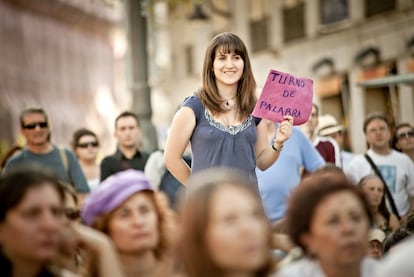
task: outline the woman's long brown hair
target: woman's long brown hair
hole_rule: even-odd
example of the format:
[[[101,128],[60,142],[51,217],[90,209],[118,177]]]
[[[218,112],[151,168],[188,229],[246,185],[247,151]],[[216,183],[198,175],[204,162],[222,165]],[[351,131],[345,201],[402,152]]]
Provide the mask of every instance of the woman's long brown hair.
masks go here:
[[[223,112],[223,111],[220,105],[224,102],[219,93],[213,69],[213,64],[217,51],[224,53],[234,53],[241,56],[244,62],[244,68],[243,73],[238,83],[236,96],[240,114],[243,118],[252,112],[257,100],[256,93],[256,82],[254,78],[250,61],[246,46],[240,38],[234,34],[225,32],[214,37],[206,51],[203,68],[203,84],[201,89],[197,93],[205,107],[212,112]]]

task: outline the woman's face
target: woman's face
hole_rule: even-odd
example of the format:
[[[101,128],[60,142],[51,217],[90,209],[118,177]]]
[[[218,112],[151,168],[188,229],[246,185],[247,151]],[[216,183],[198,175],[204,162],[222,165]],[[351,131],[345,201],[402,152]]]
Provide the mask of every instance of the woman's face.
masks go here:
[[[215,57],[213,63],[213,69],[217,85],[220,89],[221,86],[230,86],[237,85],[243,73],[244,67],[244,62],[241,56],[233,52],[231,53],[223,53],[222,47],[216,50]]]
[[[379,178],[372,176],[374,177],[368,177],[364,182],[362,185],[362,189],[364,193],[367,197],[369,204],[371,207],[378,208],[384,195],[384,186],[382,182]]]
[[[315,209],[311,222],[310,231],[301,237],[302,241],[310,254],[314,255],[321,264],[326,264],[344,266],[359,262],[367,254],[369,223],[368,218],[361,202],[355,195],[347,191],[341,191],[332,194],[323,199]]]
[[[114,211],[109,221],[109,234],[113,241],[118,251],[129,253],[141,253],[153,250],[157,246],[159,239],[159,233],[158,228],[159,224],[158,220],[158,216],[151,197],[145,193],[141,192],[135,194],[128,199],[119,207]]]
[[[413,128],[408,126],[404,126],[404,127],[399,128],[396,133],[397,141],[396,145],[401,151],[406,152],[412,151],[414,148],[414,132]]]
[[[268,226],[259,201],[243,190],[232,185],[223,185],[213,196],[210,205],[210,213],[206,235],[207,250],[215,264],[219,267],[228,272],[252,272],[258,270],[267,261],[268,253],[269,231]]]
[[[55,188],[50,183],[46,183],[40,186],[29,188],[19,204],[7,212],[6,217],[4,222],[0,223],[0,243],[5,253],[11,260],[15,259],[41,263],[49,261],[55,257],[59,241],[60,231],[63,224],[62,206],[62,202]]]
[[[80,160],[84,160],[88,161],[92,160],[96,160],[98,152],[99,144],[95,136],[89,135],[85,135],[80,137],[76,145],[75,151],[77,156]]]

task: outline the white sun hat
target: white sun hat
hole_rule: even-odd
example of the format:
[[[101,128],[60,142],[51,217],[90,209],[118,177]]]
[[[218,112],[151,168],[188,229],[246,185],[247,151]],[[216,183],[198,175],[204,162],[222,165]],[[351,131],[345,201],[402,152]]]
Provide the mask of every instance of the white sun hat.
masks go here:
[[[345,128],[342,124],[338,124],[338,123],[334,116],[333,116],[329,114],[326,114],[319,117],[318,134],[318,135],[323,136],[325,136],[336,133],[336,132],[344,130]]]

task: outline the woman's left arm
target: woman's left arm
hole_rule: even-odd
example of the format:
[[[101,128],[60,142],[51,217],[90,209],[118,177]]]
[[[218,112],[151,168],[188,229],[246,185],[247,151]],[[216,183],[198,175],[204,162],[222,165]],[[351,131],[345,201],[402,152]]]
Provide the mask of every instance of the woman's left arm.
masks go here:
[[[276,131],[276,135],[274,140],[272,146],[269,146],[268,141],[268,136],[267,131],[266,120],[262,120],[257,127],[257,132],[258,136],[256,144],[256,152],[257,154],[256,159],[256,163],[257,167],[261,170],[265,170],[269,167],[276,161],[280,154],[283,148],[285,142],[290,136],[292,132],[293,128],[293,117],[289,116],[284,116],[284,120],[280,124]]]

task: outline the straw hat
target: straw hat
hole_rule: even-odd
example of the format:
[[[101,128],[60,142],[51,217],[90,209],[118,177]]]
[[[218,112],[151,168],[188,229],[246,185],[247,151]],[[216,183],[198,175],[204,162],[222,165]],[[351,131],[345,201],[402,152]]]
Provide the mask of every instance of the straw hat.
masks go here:
[[[318,135],[323,136],[325,136],[336,133],[336,132],[344,130],[346,128],[342,125],[338,123],[334,116],[333,116],[329,114],[326,114],[319,117],[318,134]]]

